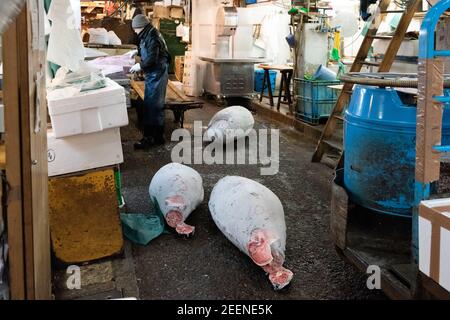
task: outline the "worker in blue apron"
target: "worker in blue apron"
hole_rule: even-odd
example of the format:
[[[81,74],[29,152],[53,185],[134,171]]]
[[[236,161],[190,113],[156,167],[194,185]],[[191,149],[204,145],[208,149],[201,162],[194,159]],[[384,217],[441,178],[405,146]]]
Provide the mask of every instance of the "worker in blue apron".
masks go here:
[[[141,62],[134,65],[130,70],[133,73],[143,71],[145,78],[145,86],[143,116],[142,123],[144,128],[142,140],[134,145],[136,150],[146,150],[155,145],[163,145],[165,142],[164,136],[165,116],[164,110],[166,91],[168,80],[168,69],[170,61],[170,55],[165,40],[157,29],[152,25],[147,17],[142,14],[137,14],[132,21],[132,27],[138,36],[139,44],[138,49],[136,52],[141,58]]]

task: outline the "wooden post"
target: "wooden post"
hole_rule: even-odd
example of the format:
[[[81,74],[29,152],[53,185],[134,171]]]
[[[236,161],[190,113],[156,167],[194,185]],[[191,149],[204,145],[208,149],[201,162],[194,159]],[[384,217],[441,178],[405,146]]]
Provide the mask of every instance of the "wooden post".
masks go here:
[[[3,35],[5,124],[6,162],[6,177],[11,188],[9,192],[7,214],[8,224],[11,296],[12,299],[51,299],[50,241],[48,215],[47,141],[46,123],[47,115],[45,93],[45,49],[43,45],[44,31],[42,27],[43,11],[38,1],[28,0],[21,13]]]

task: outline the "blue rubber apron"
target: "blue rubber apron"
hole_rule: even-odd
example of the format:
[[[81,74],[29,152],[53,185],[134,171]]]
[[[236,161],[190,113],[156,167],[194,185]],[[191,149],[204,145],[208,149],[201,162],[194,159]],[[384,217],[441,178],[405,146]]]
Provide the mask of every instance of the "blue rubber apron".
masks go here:
[[[150,126],[164,126],[165,120],[165,116],[164,109],[166,92],[168,81],[168,64],[164,62],[160,68],[145,75],[145,88],[143,118],[143,125]]]

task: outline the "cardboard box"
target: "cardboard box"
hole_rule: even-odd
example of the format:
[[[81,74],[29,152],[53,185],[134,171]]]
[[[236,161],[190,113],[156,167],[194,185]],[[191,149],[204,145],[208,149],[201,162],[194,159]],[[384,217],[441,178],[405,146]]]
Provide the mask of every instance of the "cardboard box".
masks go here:
[[[450,198],[425,201],[422,201],[419,207],[419,268],[421,272],[432,279],[446,290],[450,292]]]
[[[184,15],[184,11],[182,7],[172,7],[170,10],[170,17],[174,19],[181,19]]]
[[[107,129],[124,126],[128,125],[128,118],[125,92],[124,88],[112,80],[107,78],[107,87],[99,89],[87,91],[65,96],[69,89],[57,89],[63,91],[55,92],[50,92],[47,96],[49,113],[55,138],[59,138],[102,131]]]
[[[171,13],[170,7],[163,6],[159,5],[155,5],[153,9],[153,18],[166,18],[166,19],[170,18],[170,11]]]
[[[123,162],[123,155],[120,131],[119,127],[103,131],[84,135],[78,135],[57,140],[52,129],[47,130],[48,158],[48,173],[49,177],[67,174],[119,164]]]
[[[183,81],[184,65],[184,56],[176,56],[175,59],[175,75],[178,81]]]

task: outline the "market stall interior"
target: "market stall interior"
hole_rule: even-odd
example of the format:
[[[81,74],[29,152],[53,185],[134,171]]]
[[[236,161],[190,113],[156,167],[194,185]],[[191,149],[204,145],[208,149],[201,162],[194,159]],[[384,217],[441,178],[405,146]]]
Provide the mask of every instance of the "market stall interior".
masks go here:
[[[450,0],[271,0],[175,0],[153,1],[8,0],[0,2],[0,300],[36,300],[177,299],[181,300],[296,299],[450,299],[450,147]]]

